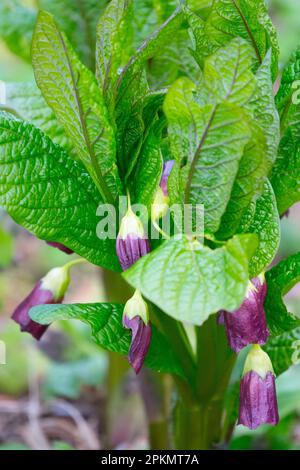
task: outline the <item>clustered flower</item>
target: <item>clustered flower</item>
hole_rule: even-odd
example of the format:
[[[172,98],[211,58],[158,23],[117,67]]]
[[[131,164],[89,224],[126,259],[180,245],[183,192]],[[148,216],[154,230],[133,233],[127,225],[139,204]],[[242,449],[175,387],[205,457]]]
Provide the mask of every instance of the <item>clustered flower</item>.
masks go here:
[[[223,324],[225,327],[228,343],[232,350],[237,353],[247,346],[252,345],[246,360],[240,386],[240,398],[239,417],[238,424],[242,424],[251,429],[255,429],[262,424],[277,424],[279,419],[275,383],[275,376],[270,358],[260,347],[267,342],[269,335],[264,308],[264,303],[267,291],[267,287],[264,274],[250,281],[245,298],[240,308],[232,312],[220,311],[218,318],[219,324]]]

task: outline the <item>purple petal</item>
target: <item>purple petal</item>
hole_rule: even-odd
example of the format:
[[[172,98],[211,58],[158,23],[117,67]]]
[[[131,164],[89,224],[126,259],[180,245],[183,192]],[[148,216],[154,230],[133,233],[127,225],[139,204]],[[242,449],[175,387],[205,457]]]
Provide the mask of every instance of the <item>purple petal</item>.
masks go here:
[[[123,320],[123,325],[128,329],[132,329],[132,337],[131,344],[128,357],[130,363],[137,374],[139,373],[142,367],[149,348],[152,334],[152,330],[150,324],[146,325],[141,318],[137,316],[130,320],[125,314]]]
[[[150,252],[150,247],[148,239],[144,238],[140,238],[133,235],[129,235],[125,240],[120,237],[117,238],[116,247],[117,255],[119,259],[121,266],[124,271],[130,268],[134,264],[143,256]]]
[[[238,424],[242,424],[252,430],[263,424],[269,424],[276,425],[279,421],[277,400],[276,395],[275,378],[272,372],[269,372],[264,379],[254,371],[250,371],[242,378],[240,388],[240,403]]]
[[[160,186],[163,192],[166,197],[168,196],[168,179],[174,164],[174,160],[170,160],[166,162],[165,162],[163,166],[163,170],[161,179],[160,184]]]
[[[57,248],[61,251],[69,255],[74,253],[74,251],[73,251],[64,245],[58,242],[51,242],[47,241],[46,243],[51,246]]]
[[[227,336],[230,347],[237,353],[249,344],[257,344],[261,345],[265,344],[269,336],[264,308],[264,302],[267,290],[266,283],[261,284],[259,279],[257,277],[251,281],[257,290],[250,290],[246,298],[240,308],[232,313],[224,312],[224,318]]]
[[[12,316],[13,320],[20,325],[21,330],[29,333],[38,340],[40,339],[48,327],[50,325],[41,325],[34,321],[30,318],[28,313],[31,308],[38,305],[60,303],[62,299],[55,301],[52,292],[41,288],[41,280],[36,285],[32,291],[19,305],[15,310]]]

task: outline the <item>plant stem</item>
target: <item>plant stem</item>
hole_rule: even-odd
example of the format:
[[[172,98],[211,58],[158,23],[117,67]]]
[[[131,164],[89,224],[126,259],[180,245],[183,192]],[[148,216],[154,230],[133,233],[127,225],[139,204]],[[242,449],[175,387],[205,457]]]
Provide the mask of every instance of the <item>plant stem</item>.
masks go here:
[[[197,361],[196,388],[197,402],[189,404],[179,396],[174,413],[174,422],[173,431],[175,447],[178,449],[205,450],[210,449],[220,442],[222,434],[224,407],[224,398],[236,357],[228,347],[223,326],[217,325],[216,316],[212,315],[201,327],[197,327]]]

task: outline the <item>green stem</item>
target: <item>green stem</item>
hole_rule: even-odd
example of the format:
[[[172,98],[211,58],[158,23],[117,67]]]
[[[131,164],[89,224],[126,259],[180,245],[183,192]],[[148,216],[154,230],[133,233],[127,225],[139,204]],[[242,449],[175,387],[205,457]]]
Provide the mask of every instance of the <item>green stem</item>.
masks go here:
[[[214,314],[200,327],[197,327],[197,358],[196,391],[197,401],[189,404],[180,396],[176,405],[174,416],[174,441],[176,449],[204,450],[209,449],[220,443],[223,433],[224,401],[226,392],[236,357],[228,347],[224,327],[217,324],[216,317]]]

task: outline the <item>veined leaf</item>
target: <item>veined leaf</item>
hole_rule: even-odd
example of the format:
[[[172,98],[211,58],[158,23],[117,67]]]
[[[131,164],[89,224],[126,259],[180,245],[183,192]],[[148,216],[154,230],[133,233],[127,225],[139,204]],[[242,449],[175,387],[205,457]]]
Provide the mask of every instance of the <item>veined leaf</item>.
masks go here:
[[[279,147],[278,157],[275,163],[272,173],[271,180],[276,196],[280,214],[282,214],[294,204],[300,200],[300,147],[299,143],[300,135],[300,107],[298,101],[298,95],[294,96],[296,91],[292,84],[297,84],[300,79],[299,67],[300,65],[300,50],[297,50],[292,56],[289,63],[285,68],[283,74],[280,88],[276,97],[276,101],[281,120],[281,124],[282,138]]]
[[[254,121],[250,121],[250,127],[252,134],[251,139],[246,146],[240,162],[238,171],[227,207],[222,219],[218,235],[221,239],[228,238],[236,233],[242,218],[252,200],[257,199],[263,191],[265,179],[268,173],[268,164],[266,156],[266,142],[264,134],[260,127],[258,127]]]
[[[216,232],[219,227],[221,218],[227,206],[244,148],[251,135],[246,117],[241,109],[233,105],[225,103],[216,104],[212,103],[201,106],[194,100],[195,85],[187,79],[181,78],[170,89],[166,97],[164,108],[168,121],[171,146],[174,156],[182,167],[187,161],[188,169],[185,203],[204,204],[205,214],[205,226],[207,231]]]
[[[232,311],[239,307],[244,298],[249,279],[248,268],[248,263],[257,246],[257,239],[255,235],[243,235],[232,238],[224,247],[213,250],[191,242],[185,237],[179,240],[173,238],[148,255],[143,257],[122,276],[133,286],[141,291],[143,295],[169,315],[178,320],[194,324],[200,325],[212,314],[222,309]]]
[[[269,173],[277,157],[278,148],[280,137],[280,122],[278,113],[276,107],[273,92],[273,88],[271,72],[271,51],[269,50],[262,64],[259,68],[256,74],[256,89],[254,94],[248,105],[253,114],[253,119],[259,126],[263,130],[266,142],[266,156]]]
[[[81,304],[47,305],[35,307],[30,311],[30,316],[39,323],[44,324],[48,324],[58,320],[69,320],[74,319],[82,321],[90,326],[92,330],[92,335],[97,344],[108,351],[116,352],[127,356],[130,345],[131,337],[131,333],[122,326],[122,317],[124,308],[124,304],[118,304],[100,303],[98,304]],[[145,361],[145,365],[155,371],[174,374],[184,377],[184,372],[177,358],[166,337],[158,331],[156,327],[152,324],[152,337],[148,354]]]
[[[299,364],[300,354],[300,327],[299,327],[275,337],[270,339],[264,347],[264,350],[267,352],[271,359],[274,370],[276,375],[280,375],[293,365]]]
[[[257,276],[268,267],[275,257],[279,247],[280,237],[280,221],[274,192],[269,181],[265,181],[263,194],[259,197],[257,201],[252,203],[256,209],[249,207],[247,212],[243,218],[238,232],[243,233],[254,233],[258,236],[259,244],[257,249],[250,262],[250,277],[253,278]]]
[[[119,71],[121,67],[126,65],[130,57],[133,39],[132,25],[133,7],[132,0],[112,0],[108,5],[104,13],[100,18],[97,28],[96,66],[98,80],[105,96],[113,91],[115,83],[120,73]],[[112,98],[108,96],[108,102]]]
[[[93,263],[117,271],[121,270],[115,251],[115,240],[102,240],[97,237],[96,230],[99,220],[96,215],[99,204],[103,202],[93,182],[80,163],[74,161],[58,146],[52,143],[48,137],[30,124],[1,115],[0,120],[0,205],[5,208],[14,220],[40,238],[49,241],[60,242]]]
[[[52,16],[45,12],[40,12],[34,33],[32,49],[32,58],[36,80],[39,87],[48,104],[53,110],[68,136],[74,144],[79,158],[84,164],[91,175],[105,202],[113,203],[120,187],[120,183],[116,163],[116,145],[113,130],[109,122],[106,108],[92,73],[80,62],[64,34],[60,32]]]
[[[255,53],[257,64],[261,64],[269,48],[272,47],[272,51],[273,55],[272,59],[273,79],[277,74],[279,48],[275,30],[268,16],[264,0],[214,0],[208,16],[205,20],[189,8],[184,9],[195,39],[195,55],[200,65],[205,57],[210,56],[219,48],[225,45],[233,38],[240,37],[248,41]]]
[[[96,27],[98,19],[104,10],[108,0],[39,0],[39,8],[52,14],[57,20],[62,29],[66,34],[79,56],[81,61],[88,67],[93,70],[95,69],[95,55],[96,33]]]
[[[73,151],[73,147],[67,138],[63,129],[59,124],[53,112],[49,107],[34,82],[29,82],[27,83],[12,83],[6,84],[6,103],[8,107],[13,109],[22,119],[31,123],[36,127],[40,129],[52,139],[56,143],[67,150],[69,153]]]
[[[246,104],[253,97],[256,86],[256,81],[251,69],[254,58],[254,52],[250,45],[244,40],[237,38],[230,42],[228,46],[219,50],[205,61],[203,76],[205,83],[213,98],[220,101],[226,100],[231,103],[241,106]]]
[[[29,62],[30,60],[30,48],[33,30],[36,19],[36,12],[31,8],[26,7],[17,0],[2,0],[0,4],[0,36],[12,52]]]
[[[288,128],[285,133],[280,142],[278,156],[273,168],[271,176],[271,182],[275,193],[280,214],[284,214],[292,205],[300,200],[300,147],[299,138],[295,138],[292,129]]]
[[[164,126],[164,122],[158,121],[152,125],[141,149],[132,180],[131,189],[131,196],[134,203],[143,204],[148,208],[150,215],[151,205],[153,202],[154,196],[159,184],[162,170],[162,165],[163,161],[160,147],[161,145],[161,140],[162,126]]]
[[[276,98],[276,102],[281,121],[281,130],[283,135],[287,129],[290,128],[295,138],[300,138],[300,114],[299,93],[295,95],[295,100],[292,99],[299,88],[300,74],[300,47],[292,55],[288,63],[284,68],[279,89]],[[294,84],[294,83],[296,83],[296,89]]]
[[[283,260],[266,273],[266,277],[268,289],[265,305],[265,309],[269,328],[272,336],[278,336],[296,328],[300,326],[300,319],[291,313],[288,312],[282,298],[285,295],[300,281],[300,252]]]

